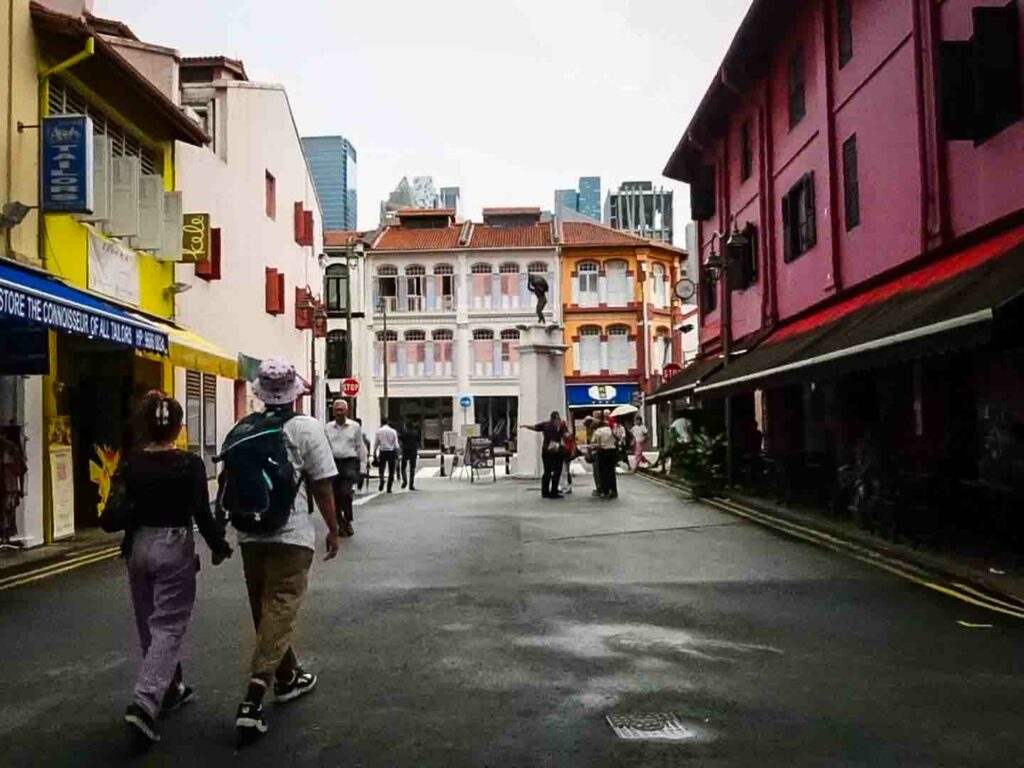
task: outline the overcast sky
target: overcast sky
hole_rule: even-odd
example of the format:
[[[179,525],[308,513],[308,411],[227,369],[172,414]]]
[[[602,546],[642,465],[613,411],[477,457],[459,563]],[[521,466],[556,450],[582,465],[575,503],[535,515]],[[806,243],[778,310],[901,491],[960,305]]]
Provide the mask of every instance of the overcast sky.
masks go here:
[[[602,176],[602,195],[623,180],[651,180],[676,189],[677,244],[683,244],[682,221],[689,215],[685,188],[663,178],[660,172],[699,102],[751,0],[741,0],[415,0],[234,0],[227,2],[204,0],[96,0],[95,13],[126,22],[141,39],[177,48],[184,55],[224,55],[244,60],[250,79],[284,83],[302,135],[343,134],[358,151],[359,227],[376,226],[380,202],[403,176],[431,175],[438,186],[461,186],[465,216],[477,219],[484,206],[531,205],[552,209],[554,189],[575,187],[580,175]]]

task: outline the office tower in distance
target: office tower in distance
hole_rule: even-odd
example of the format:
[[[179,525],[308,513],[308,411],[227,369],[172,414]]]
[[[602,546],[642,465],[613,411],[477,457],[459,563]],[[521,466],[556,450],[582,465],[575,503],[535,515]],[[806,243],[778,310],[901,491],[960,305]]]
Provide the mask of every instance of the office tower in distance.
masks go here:
[[[357,226],[357,197],[356,180],[357,158],[356,151],[350,142],[341,135],[302,138],[303,145],[322,209],[324,228],[328,230],[355,230]]]
[[[594,176],[580,177],[578,189],[578,201],[577,210],[582,214],[597,221],[601,221],[601,178]]]
[[[446,209],[450,209],[455,211],[456,220],[460,217],[461,197],[460,187],[444,187],[440,188],[441,207]]]
[[[380,224],[397,225],[397,211],[405,208],[428,209],[454,209],[456,218],[459,214],[461,191],[459,187],[443,187],[438,191],[431,176],[416,176],[410,184],[408,177],[403,177],[387,199],[380,204]]]
[[[605,202],[605,223],[615,229],[627,231],[640,236],[673,244],[673,195],[672,191],[654,187],[653,182],[643,181],[622,182],[617,192],[609,192]]]
[[[556,215],[562,215],[563,211],[578,211],[578,195],[577,190],[573,189],[555,190],[554,201],[554,211]]]

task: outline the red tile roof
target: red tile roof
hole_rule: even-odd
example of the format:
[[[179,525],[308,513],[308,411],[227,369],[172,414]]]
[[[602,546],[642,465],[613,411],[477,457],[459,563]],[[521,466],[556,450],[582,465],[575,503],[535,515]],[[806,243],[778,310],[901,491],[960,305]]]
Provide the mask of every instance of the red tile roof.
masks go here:
[[[542,210],[538,207],[496,207],[492,208],[483,208],[483,216],[506,216],[529,215],[540,215]]]
[[[358,240],[366,236],[368,233],[364,232],[345,230],[324,230],[324,247],[346,247],[350,245],[354,245]]]
[[[643,246],[669,250],[682,254],[682,250],[663,242],[649,240],[596,223],[574,222],[565,221],[561,225],[563,246],[627,246],[638,247]]]
[[[181,61],[181,67],[212,67],[217,66],[226,68],[236,73],[244,80],[248,80],[243,61],[219,55],[213,56],[183,57]]]
[[[441,217],[445,216],[454,217],[456,212],[454,208],[440,208],[436,209],[422,208],[400,208],[396,213],[401,218],[434,217]]]
[[[549,224],[531,226],[499,227],[475,224],[469,244],[469,248],[516,248],[539,247],[553,247],[551,229]]]
[[[455,249],[459,247],[459,239],[462,226],[453,226],[441,228],[413,228],[399,227],[387,227],[372,248],[376,251],[410,251]]]

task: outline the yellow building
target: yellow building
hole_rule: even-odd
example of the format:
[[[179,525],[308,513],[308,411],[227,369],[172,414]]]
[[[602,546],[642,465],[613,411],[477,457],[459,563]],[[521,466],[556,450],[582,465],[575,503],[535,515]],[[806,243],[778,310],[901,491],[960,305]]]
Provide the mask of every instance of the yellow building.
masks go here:
[[[665,243],[650,241],[594,223],[564,221],[559,223],[561,256],[561,286],[566,342],[569,347],[565,358],[566,400],[572,416],[584,416],[596,409],[628,404],[640,405],[644,391],[660,377],[664,366],[679,359],[678,335],[672,332],[679,315],[679,302],[674,298],[673,287],[680,278],[684,252]]]
[[[116,461],[132,439],[131,413],[140,396],[152,388],[173,391],[175,364],[217,372],[235,364],[210,353],[210,347],[173,324],[175,296],[174,262],[181,260],[182,214],[175,190],[174,142],[202,145],[209,137],[177,104],[177,53],[141,43],[122,25],[86,14],[72,15],[16,0],[5,22],[6,55],[16,63],[7,81],[4,166],[0,166],[7,202],[17,200],[42,210],[41,224],[35,211],[13,228],[0,268],[0,398],[8,377],[25,381],[9,406],[30,466],[25,499],[17,514],[20,541],[26,545],[54,541],[96,524]]]

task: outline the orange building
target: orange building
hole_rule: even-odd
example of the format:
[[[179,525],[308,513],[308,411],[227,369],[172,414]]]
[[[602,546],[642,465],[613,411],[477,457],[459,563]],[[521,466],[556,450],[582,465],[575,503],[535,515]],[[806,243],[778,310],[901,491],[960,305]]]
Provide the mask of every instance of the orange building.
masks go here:
[[[667,364],[682,361],[679,336],[674,331],[682,319],[680,302],[674,296],[673,287],[683,276],[685,251],[660,242],[650,241],[594,223],[560,221],[558,241],[561,249],[561,286],[566,342],[569,346],[565,359],[566,399],[571,415],[582,417],[597,408],[641,403],[643,394],[660,383],[662,371]]]

